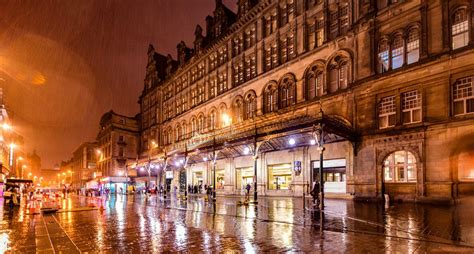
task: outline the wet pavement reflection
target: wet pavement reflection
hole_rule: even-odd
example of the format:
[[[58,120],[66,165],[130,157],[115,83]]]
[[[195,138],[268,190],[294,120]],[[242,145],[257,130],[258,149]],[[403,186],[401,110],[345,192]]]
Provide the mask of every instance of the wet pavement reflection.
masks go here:
[[[326,208],[324,213],[312,211],[303,208],[302,198],[260,198],[258,205],[241,206],[237,203],[242,198],[218,197],[216,204],[204,202],[203,198],[194,196],[185,201],[173,197],[164,200],[161,196],[127,195],[119,195],[99,198],[72,196],[59,202],[62,209],[57,213],[41,215],[29,215],[24,205],[10,213],[7,208],[0,209],[0,252],[10,251],[15,252],[117,252],[210,251],[215,252],[230,251],[247,252],[294,251],[315,252],[324,251],[340,253],[379,252],[400,252],[404,253],[427,252],[474,252],[474,222],[471,218],[471,212],[474,207],[474,199],[463,199],[455,206],[440,206],[405,203],[395,204],[387,208],[379,204],[330,199],[326,201]]]

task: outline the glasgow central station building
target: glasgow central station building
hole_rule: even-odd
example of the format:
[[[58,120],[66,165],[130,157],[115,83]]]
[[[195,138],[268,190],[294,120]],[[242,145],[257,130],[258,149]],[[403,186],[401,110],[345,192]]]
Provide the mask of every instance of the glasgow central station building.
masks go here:
[[[152,175],[156,184],[166,184],[168,189],[184,192],[188,185],[215,185],[218,195],[243,194],[245,185],[257,183],[258,196],[301,196],[310,191],[311,184],[319,178],[320,152],[324,153],[323,174],[325,192],[365,199],[379,199],[385,194],[396,200],[429,201],[448,201],[474,193],[474,41],[473,18],[474,0],[238,0],[238,13],[231,12],[220,0],[216,0],[216,6],[212,15],[206,17],[206,27],[196,26],[194,45],[177,44],[177,59],[158,53],[150,44],[143,92],[140,97],[140,153],[138,159],[128,161],[128,167],[137,171],[139,176]]]

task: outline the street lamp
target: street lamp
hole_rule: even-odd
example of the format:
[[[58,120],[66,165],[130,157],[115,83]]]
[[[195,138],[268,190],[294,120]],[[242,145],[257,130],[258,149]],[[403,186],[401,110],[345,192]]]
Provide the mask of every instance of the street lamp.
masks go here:
[[[324,125],[322,124],[318,124],[317,126],[313,126],[313,130],[312,134],[314,138],[314,144],[318,144],[317,150],[318,150],[320,154],[319,169],[319,174],[320,200],[320,210],[324,210],[324,189],[323,168],[323,162],[324,158],[323,154],[325,149],[324,146],[324,134],[323,129]]]
[[[11,130],[11,125],[10,125],[7,123],[3,123],[2,128],[7,131],[10,130]]]
[[[24,177],[24,172],[27,167],[27,165],[22,165],[21,179],[22,178]]]

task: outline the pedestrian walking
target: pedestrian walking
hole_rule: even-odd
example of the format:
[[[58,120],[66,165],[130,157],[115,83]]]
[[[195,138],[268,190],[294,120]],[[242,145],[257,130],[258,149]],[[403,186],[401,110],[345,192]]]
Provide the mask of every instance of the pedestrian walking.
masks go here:
[[[250,191],[251,187],[250,183],[247,183],[246,188],[245,186],[246,192],[246,201],[248,202],[250,198]]]
[[[210,184],[208,187],[207,185],[206,193],[208,197],[209,202],[210,201],[212,197],[212,189]]]
[[[320,187],[319,182],[314,181],[313,184],[312,189],[310,193],[313,199],[313,206],[314,206],[318,207],[320,202],[319,194],[320,190],[319,191]]]

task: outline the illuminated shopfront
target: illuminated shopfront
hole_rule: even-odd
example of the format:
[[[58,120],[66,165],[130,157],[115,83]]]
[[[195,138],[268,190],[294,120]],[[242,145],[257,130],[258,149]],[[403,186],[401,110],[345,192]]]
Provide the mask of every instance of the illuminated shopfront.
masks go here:
[[[192,185],[203,185],[203,172],[201,171],[196,171],[192,173]]]
[[[290,189],[290,187],[292,180],[292,169],[291,164],[286,164],[268,165],[268,189],[271,190],[286,190]]]
[[[346,193],[347,188],[346,187],[346,159],[330,159],[323,161],[323,170],[324,188],[325,192],[332,193]],[[313,179],[318,179],[319,169],[319,161],[313,161]]]
[[[216,185],[216,189],[224,189],[225,182],[224,177],[224,170],[222,169],[218,169],[220,170],[216,170],[216,180],[215,178]],[[214,175],[213,173],[212,171],[212,175]],[[213,184],[212,181],[211,184]]]
[[[245,188],[247,184],[251,184],[252,186],[254,174],[254,168],[252,167],[246,167],[244,168],[237,168],[236,171],[236,189],[239,190],[245,190]]]

